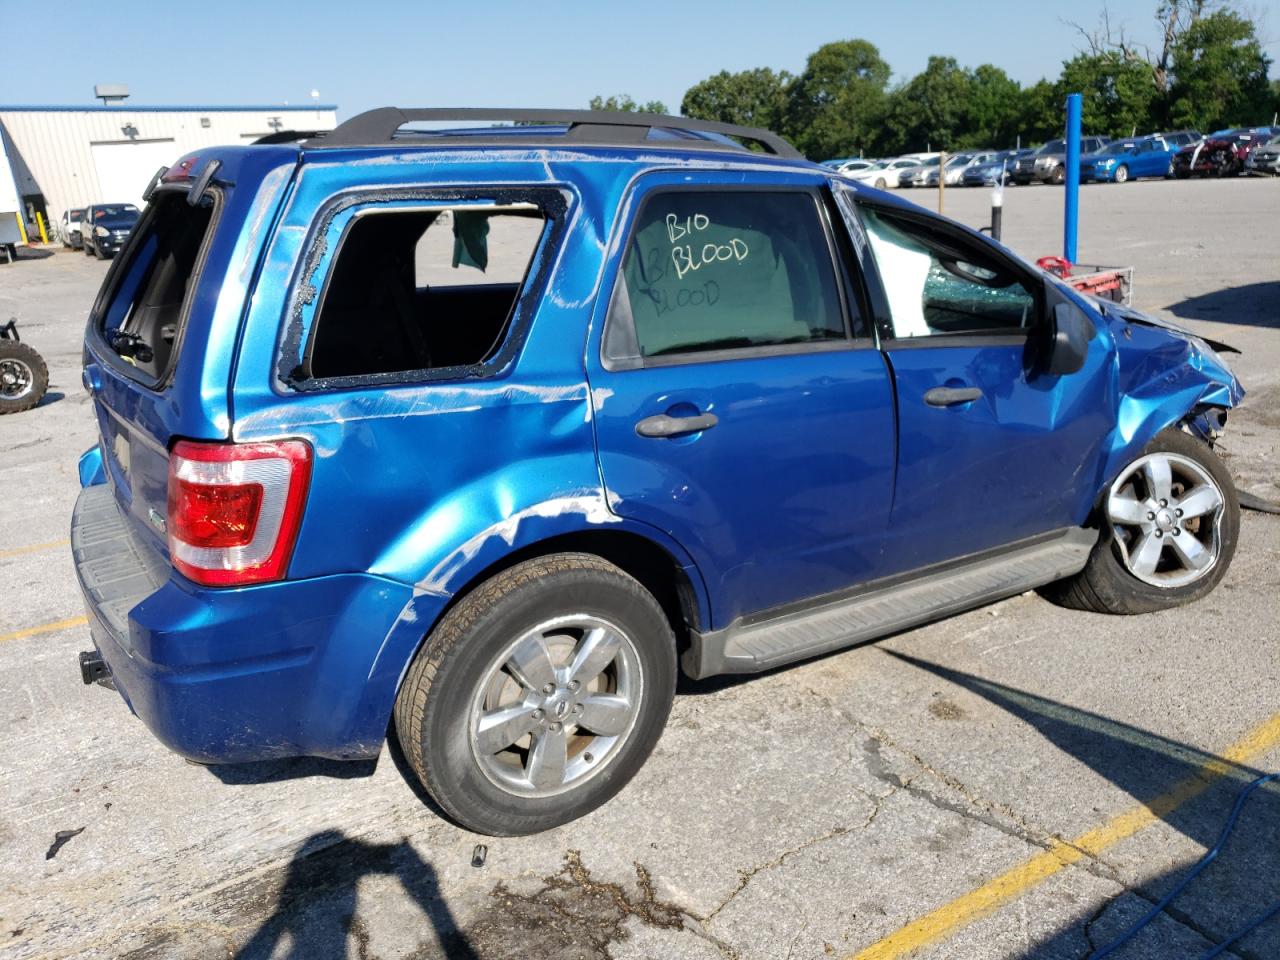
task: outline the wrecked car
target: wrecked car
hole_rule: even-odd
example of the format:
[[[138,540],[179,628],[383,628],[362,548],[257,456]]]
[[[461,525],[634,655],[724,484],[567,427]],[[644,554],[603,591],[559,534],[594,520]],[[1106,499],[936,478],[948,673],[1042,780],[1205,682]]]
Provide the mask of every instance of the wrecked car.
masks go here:
[[[141,220],[108,272],[86,323],[83,373],[101,437],[82,459],[70,539],[94,645],[79,658],[83,680],[111,686],[163,744],[197,763],[219,764],[294,756],[372,759],[390,736],[442,812],[475,832],[526,835],[585,815],[622,789],[657,744],[678,678],[759,673],[1038,587],[1068,605],[1120,615],[1162,610],[1206,596],[1229,568],[1240,522],[1235,491],[1211,445],[1243,390],[1213,348],[1198,337],[1083,296],[977,232],[805,160],[781,138],[762,130],[639,114],[384,109],[353,117],[321,138],[202,150],[156,176]]]

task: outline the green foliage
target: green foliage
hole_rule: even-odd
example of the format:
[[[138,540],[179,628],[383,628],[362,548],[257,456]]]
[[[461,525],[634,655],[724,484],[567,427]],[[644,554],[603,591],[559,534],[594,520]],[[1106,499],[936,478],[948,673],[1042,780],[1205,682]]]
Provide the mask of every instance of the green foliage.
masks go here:
[[[1270,120],[1268,109],[1274,101],[1267,77],[1269,60],[1263,51],[1252,22],[1230,10],[1221,9],[1199,19],[1182,34],[1173,48],[1172,64],[1174,79],[1171,90],[1170,119],[1176,125],[1194,127],[1206,131],[1231,125],[1259,123]]]
[[[789,89],[794,79],[787,71],[776,73],[768,68],[758,68],[737,73],[723,71],[696,84],[686,92],[681,105],[681,114],[693,118],[770,129],[781,129],[785,123]]]
[[[869,146],[877,135],[890,73],[890,66],[881,58],[877,47],[866,40],[854,39],[825,44],[809,56],[805,70],[789,87],[783,128],[806,155],[817,158],[855,155]]]
[[[627,112],[639,112],[661,114],[667,114],[667,107],[660,101],[650,101],[639,105],[628,95],[624,94],[620,96],[610,96],[606,98],[594,95],[589,102],[589,109],[600,111]]]
[[[1118,52],[1109,51],[1097,54],[1080,54],[1065,63],[1057,86],[1059,106],[1070,92],[1082,93],[1082,131],[1086,134],[1122,137],[1149,132],[1152,127],[1159,126],[1159,92],[1156,88],[1150,66],[1144,62],[1126,58]]]
[[[1084,133],[1126,137],[1178,126],[1210,131],[1224,126],[1268,123],[1280,107],[1280,81],[1268,82],[1270,62],[1257,36],[1255,23],[1229,6],[1231,0],[1156,0],[1154,13],[1163,33],[1163,48],[1150,52],[1113,28],[1104,14],[1100,31],[1084,34],[1090,49],[1064,62],[1057,79],[1043,79],[1024,88],[992,64],[965,69],[952,57],[933,56],[920,74],[890,88],[890,68],[870,41],[853,39],[825,44],[812,54],[799,78],[761,68],[734,73],[723,71],[689,88],[681,108],[687,116],[770,128],[785,133],[805,154],[816,160],[862,154],[891,154],[909,151],[1013,146],[1019,138],[1024,146],[1062,136],[1065,95],[1081,92]]]

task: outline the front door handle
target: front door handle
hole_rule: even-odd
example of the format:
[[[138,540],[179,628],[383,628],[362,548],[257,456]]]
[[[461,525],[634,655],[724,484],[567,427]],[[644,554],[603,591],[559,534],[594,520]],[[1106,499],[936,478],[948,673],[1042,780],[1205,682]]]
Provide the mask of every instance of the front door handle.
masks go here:
[[[715,427],[718,422],[718,417],[710,412],[696,416],[676,417],[663,414],[648,417],[639,421],[635,428],[637,435],[648,438],[670,438],[698,432]]]
[[[944,387],[936,387],[931,389],[924,394],[924,400],[928,405],[936,407],[945,407],[974,401],[982,396],[982,389],[975,387],[964,387],[960,388]]]

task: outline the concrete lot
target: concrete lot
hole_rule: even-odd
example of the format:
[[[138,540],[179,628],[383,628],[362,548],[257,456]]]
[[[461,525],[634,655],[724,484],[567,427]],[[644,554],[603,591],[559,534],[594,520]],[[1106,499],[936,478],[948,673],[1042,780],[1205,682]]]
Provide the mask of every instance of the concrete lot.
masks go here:
[[[0,321],[17,315],[23,336],[50,361],[51,394],[38,410],[0,420],[0,577],[0,950],[6,957],[263,958],[792,958],[926,956],[1083,958],[1139,917],[1214,843],[1241,785],[1280,764],[1280,517],[1246,513],[1234,566],[1218,592],[1192,608],[1124,620],[1062,610],[1031,594],[769,676],[685,685],[655,756],[622,795],[586,819],[534,838],[489,841],[453,827],[421,803],[386,750],[375,767],[309,760],[209,769],[188,765],[159,746],[111,691],[81,686],[74,655],[88,645],[65,537],[76,490],[76,456],[96,439],[78,368],[82,320],[107,265],[61,253],[0,268]],[[1251,393],[1221,447],[1240,488],[1280,501],[1280,256],[1272,229],[1280,219],[1280,180],[1087,186],[1083,192],[1081,260],[1136,266],[1136,304],[1240,348],[1230,359]],[[1252,796],[1224,853],[1123,953],[1124,958],[1198,956],[1277,899],[1280,870],[1280,792],[1274,783]],[[1029,257],[1060,250],[1061,191],[1048,186],[1007,191],[1005,242]],[[945,211],[976,226],[986,221],[989,191],[948,189]],[[1230,951],[1252,959],[1280,957],[1280,917]],[[488,845],[484,866],[471,866],[474,846]]]

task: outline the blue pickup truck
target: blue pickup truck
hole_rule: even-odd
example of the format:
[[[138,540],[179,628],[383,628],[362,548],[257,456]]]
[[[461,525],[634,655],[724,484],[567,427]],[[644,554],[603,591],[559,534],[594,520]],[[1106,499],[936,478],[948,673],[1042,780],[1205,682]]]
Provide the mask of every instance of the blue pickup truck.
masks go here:
[[[681,669],[693,678],[769,670],[1036,587],[1070,606],[1137,614],[1197,600],[1219,583],[1233,557],[1239,522],[1235,490],[1211,445],[1243,391],[1209,343],[1128,309],[1087,299],[980,234],[808,161],[771,132],[639,113],[383,109],[356,116],[325,135],[198,151],[155,176],[141,220],[111,267],[87,319],[83,376],[101,436],[83,458],[70,538],[94,643],[79,659],[84,680],[113,687],[162,743],[198,763],[217,764],[289,756],[373,758],[391,735],[441,810],[468,828],[497,835],[536,832],[592,811],[628,783],[660,738]]]

